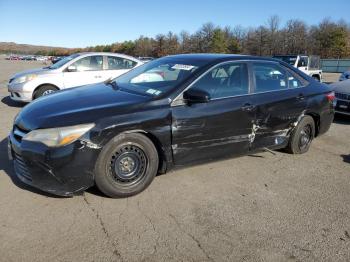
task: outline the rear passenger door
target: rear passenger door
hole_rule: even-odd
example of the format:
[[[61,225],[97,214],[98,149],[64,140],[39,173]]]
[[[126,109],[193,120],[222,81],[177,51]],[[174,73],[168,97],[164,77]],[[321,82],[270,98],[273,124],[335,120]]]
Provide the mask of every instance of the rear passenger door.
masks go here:
[[[255,62],[251,64],[254,86],[253,93],[253,102],[256,107],[255,136],[252,146],[252,150],[264,147],[280,147],[288,142],[288,136],[291,129],[303,113],[306,108],[306,102],[304,89],[307,82],[294,72],[278,63],[272,62]]]

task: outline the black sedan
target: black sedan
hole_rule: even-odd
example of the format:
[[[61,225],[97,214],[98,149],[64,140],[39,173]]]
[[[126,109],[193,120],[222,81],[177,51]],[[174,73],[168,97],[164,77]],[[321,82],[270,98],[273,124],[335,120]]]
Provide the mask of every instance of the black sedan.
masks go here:
[[[65,90],[43,97],[24,107],[15,120],[9,139],[9,156],[13,158],[16,174],[25,183],[57,195],[70,196],[96,184],[101,191],[112,197],[125,197],[137,194],[147,188],[157,173],[164,173],[174,167],[267,150],[286,148],[289,153],[299,154],[307,152],[314,137],[325,133],[331,125],[334,115],[334,93],[331,88],[314,80],[286,63],[272,59],[247,56],[208,54],[173,55],[152,61],[127,73],[116,79],[98,84]]]

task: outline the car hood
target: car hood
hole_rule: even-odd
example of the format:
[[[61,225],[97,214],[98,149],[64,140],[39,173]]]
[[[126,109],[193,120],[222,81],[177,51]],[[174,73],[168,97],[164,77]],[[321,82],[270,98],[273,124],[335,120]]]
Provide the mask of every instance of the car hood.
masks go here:
[[[120,114],[131,113],[142,108],[146,102],[153,100],[153,97],[145,95],[138,94],[116,89],[109,85],[101,83],[99,84],[89,85],[56,92],[47,96],[42,97],[25,106],[15,119],[15,124],[25,130],[32,130],[42,128],[48,128],[75,125],[86,123],[95,123],[99,120],[109,116]]]
[[[337,82],[330,85],[334,88],[335,93],[336,92],[350,94],[350,80],[343,80],[345,81]]]
[[[55,70],[46,68],[36,68],[38,69],[33,69],[20,72],[15,74],[11,76],[11,80],[13,78],[17,78],[25,75],[32,74],[50,74],[55,72]]]

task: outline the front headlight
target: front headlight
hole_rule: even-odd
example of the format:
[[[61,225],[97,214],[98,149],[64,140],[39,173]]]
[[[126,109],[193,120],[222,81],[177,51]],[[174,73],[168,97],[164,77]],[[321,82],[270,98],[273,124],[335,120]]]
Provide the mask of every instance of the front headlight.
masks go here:
[[[36,78],[38,76],[35,74],[27,74],[29,75],[25,75],[14,79],[13,82],[14,84],[18,84],[30,81]]]
[[[40,142],[50,147],[58,147],[70,144],[78,139],[95,126],[94,124],[83,124],[74,126],[66,127],[43,129],[34,130],[30,132],[23,137],[23,140],[29,141]]]

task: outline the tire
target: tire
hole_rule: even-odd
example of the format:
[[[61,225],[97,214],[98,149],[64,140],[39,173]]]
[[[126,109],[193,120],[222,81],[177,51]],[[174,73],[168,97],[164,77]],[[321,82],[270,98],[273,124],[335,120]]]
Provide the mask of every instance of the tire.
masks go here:
[[[119,198],[132,196],[141,192],[147,188],[153,180],[158,171],[159,162],[158,153],[152,141],[142,134],[136,133],[132,133],[130,134],[122,134],[115,137],[105,145],[98,157],[95,168],[95,181],[98,188],[106,195],[113,198]]]
[[[40,87],[35,91],[33,98],[36,99],[42,96],[44,96],[57,91],[59,90],[55,87],[51,85],[44,85]]]
[[[292,132],[289,141],[288,145],[286,149],[288,153],[295,154],[302,154],[307,152],[315,135],[315,123],[312,117],[310,116],[304,116],[300,121],[299,123]]]

